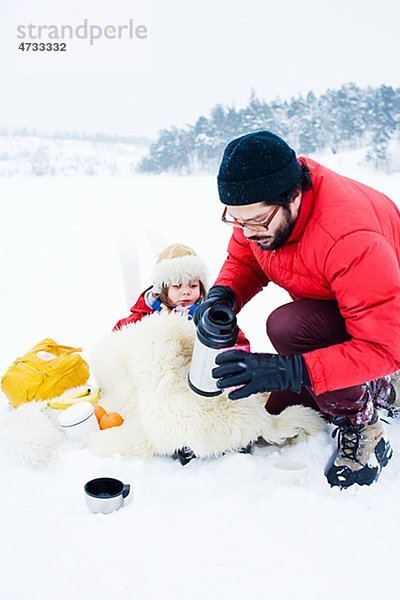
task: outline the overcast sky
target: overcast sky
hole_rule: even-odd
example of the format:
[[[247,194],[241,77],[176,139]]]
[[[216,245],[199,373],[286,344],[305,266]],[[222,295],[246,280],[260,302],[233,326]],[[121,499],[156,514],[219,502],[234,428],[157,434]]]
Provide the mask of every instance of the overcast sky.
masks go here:
[[[350,81],[363,85],[400,85],[400,37],[398,31],[400,20],[400,3],[396,0],[288,0],[282,2],[263,0],[148,0],[106,0],[1,0],[1,31],[3,42],[1,56],[0,126],[15,127],[27,126],[47,131],[62,130],[115,132],[123,134],[153,136],[160,128],[189,123],[218,103],[244,105],[252,88],[264,99],[286,98],[311,89],[317,93]],[[92,48],[91,59],[97,61],[91,72],[81,73],[78,63],[75,72],[64,68],[59,56],[52,59],[58,68],[41,73],[18,72],[12,64],[11,53],[18,45],[14,29],[15,17],[20,23],[37,22],[63,22],[72,5],[75,26],[87,18],[92,22],[116,23],[125,14],[135,20],[144,19],[148,25],[148,39],[144,42],[131,42],[130,49],[146,52],[141,68],[125,69],[121,56],[124,46],[118,46],[120,53],[112,51],[109,41]],[[139,8],[146,3],[151,5],[151,16]],[[25,67],[30,69],[28,60],[40,58],[25,55]],[[13,22],[5,11],[11,8]]]

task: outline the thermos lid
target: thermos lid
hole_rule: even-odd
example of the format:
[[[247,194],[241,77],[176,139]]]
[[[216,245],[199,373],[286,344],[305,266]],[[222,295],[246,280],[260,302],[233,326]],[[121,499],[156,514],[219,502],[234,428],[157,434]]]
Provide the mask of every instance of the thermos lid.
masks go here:
[[[93,405],[89,402],[80,402],[73,405],[64,410],[59,416],[59,422],[62,427],[70,427],[81,423],[91,417],[94,411]]]
[[[235,345],[238,334],[238,329],[236,317],[233,312],[229,307],[221,305],[216,305],[208,308],[202,316],[197,326],[197,336],[200,342],[205,346],[214,349],[218,349],[229,348]]]

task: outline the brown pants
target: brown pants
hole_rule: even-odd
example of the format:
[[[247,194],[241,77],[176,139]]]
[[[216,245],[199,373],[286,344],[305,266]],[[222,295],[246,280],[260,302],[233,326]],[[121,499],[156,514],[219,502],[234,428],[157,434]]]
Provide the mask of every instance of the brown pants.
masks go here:
[[[345,321],[341,315],[336,302],[305,299],[283,305],[271,313],[267,321],[267,333],[272,343],[279,354],[284,355],[299,354],[341,343],[350,339],[345,327]],[[328,392],[318,395],[314,393],[311,387],[303,387],[301,393],[297,394],[291,391],[272,392],[267,403],[267,411],[273,414],[278,414],[287,406],[300,404],[311,407],[327,415],[334,416],[348,416],[352,421],[361,422],[369,419],[371,415],[372,404],[364,383],[359,385]]]

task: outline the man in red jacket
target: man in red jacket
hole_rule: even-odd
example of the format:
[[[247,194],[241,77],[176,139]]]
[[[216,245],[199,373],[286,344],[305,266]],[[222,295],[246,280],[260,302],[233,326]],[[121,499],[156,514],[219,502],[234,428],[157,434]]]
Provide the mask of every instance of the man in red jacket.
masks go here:
[[[269,391],[268,411],[278,412],[290,404],[305,404],[318,409],[337,425],[338,449],[327,468],[326,475],[330,484],[346,488],[353,484],[370,485],[393,454],[375,407],[393,401],[394,390],[387,375],[400,369],[400,214],[395,205],[384,195],[360,183],[339,175],[310,159],[298,158],[284,140],[265,130],[234,139],[225,149],[218,176],[219,197],[225,208],[221,219],[233,228],[227,258],[214,285],[195,315],[196,323],[207,308],[216,303],[229,305],[237,312],[271,280],[289,292],[293,301],[275,310],[267,319],[267,332],[278,354],[250,353],[231,351],[219,354],[213,374],[221,388],[242,386],[228,395],[233,401],[260,392]]]

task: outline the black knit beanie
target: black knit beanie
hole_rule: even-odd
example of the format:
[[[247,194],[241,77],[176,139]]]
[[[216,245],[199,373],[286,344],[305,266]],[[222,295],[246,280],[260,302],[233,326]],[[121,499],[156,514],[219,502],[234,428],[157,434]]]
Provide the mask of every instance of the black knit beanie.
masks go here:
[[[231,141],[225,149],[218,175],[218,189],[221,202],[227,205],[248,205],[263,201],[268,202],[287,191],[298,183],[302,174],[301,168],[294,152],[283,139],[268,131],[258,131],[240,137]]]

